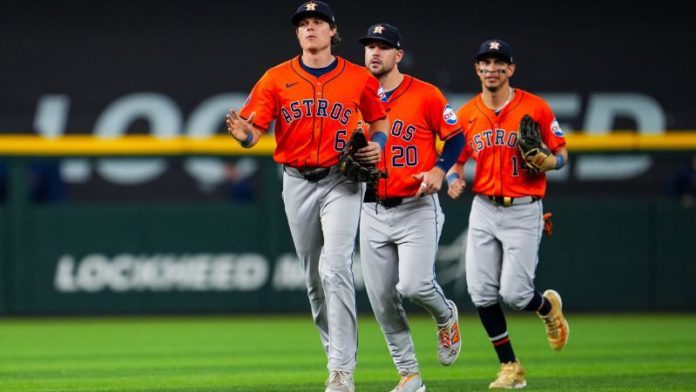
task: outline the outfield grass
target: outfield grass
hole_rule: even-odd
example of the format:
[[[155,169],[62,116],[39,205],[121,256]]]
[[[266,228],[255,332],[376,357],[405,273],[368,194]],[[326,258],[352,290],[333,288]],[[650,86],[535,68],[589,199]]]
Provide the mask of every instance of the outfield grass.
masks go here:
[[[0,319],[0,391],[273,391],[322,392],[326,375],[325,358],[309,315],[295,317],[108,318],[78,319]],[[655,315],[570,315],[571,331],[569,345],[559,354],[548,349],[541,321],[530,315],[511,317],[508,323],[513,344],[527,371],[528,391],[635,391],[696,390],[696,315]],[[484,391],[497,372],[496,358],[481,326],[471,314],[462,315],[463,351],[457,363],[447,369],[438,364],[435,349],[435,333],[432,321],[424,317],[413,317],[411,322],[423,376],[429,391]],[[398,380],[380,332],[371,315],[360,315],[359,364],[355,375],[357,392],[390,391]]]

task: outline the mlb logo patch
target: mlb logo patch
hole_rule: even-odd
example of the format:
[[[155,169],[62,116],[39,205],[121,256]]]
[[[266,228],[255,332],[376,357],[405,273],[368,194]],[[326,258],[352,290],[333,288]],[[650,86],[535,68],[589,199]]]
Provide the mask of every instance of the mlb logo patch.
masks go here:
[[[557,120],[554,119],[550,126],[550,128],[553,134],[558,137],[564,137],[564,133],[559,124]]]
[[[450,125],[453,125],[457,123],[457,116],[449,104],[447,104],[444,110],[443,114],[443,118],[446,123]]]
[[[387,98],[386,94],[381,86],[380,87],[378,91],[378,95],[379,99],[383,102],[387,102]]]

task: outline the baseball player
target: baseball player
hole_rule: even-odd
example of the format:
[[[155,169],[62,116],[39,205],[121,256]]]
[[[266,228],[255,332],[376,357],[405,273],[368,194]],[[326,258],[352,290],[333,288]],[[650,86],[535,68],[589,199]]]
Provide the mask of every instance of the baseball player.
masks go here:
[[[351,135],[356,121],[354,114],[359,111],[363,120],[369,124],[373,141],[359,151],[357,157],[360,162],[374,164],[380,161],[381,151],[389,125],[384,106],[379,97],[379,82],[365,69],[332,54],[332,45],[338,41],[337,25],[330,6],[320,1],[309,1],[300,5],[292,17],[302,54],[268,70],[256,84],[240,113],[231,110],[227,118],[228,132],[245,147],[252,147],[275,119],[275,137],[277,145],[273,159],[284,167],[282,196],[295,248],[304,270],[312,314],[328,359],[329,375],[326,392],[354,392],[353,373],[356,364],[357,330],[355,296],[351,257],[354,249],[364,188],[359,183],[347,180],[336,168],[339,153]]]
[[[509,86],[516,69],[510,46],[502,40],[493,39],[483,42],[476,57],[475,70],[481,81],[482,92],[459,109],[458,115],[463,125],[466,139],[465,149],[448,175],[448,194],[455,199],[460,196],[465,186],[462,170],[468,156],[476,160],[476,168],[473,186],[474,198],[470,214],[466,256],[466,279],[469,293],[501,363],[497,379],[490,384],[490,389],[526,387],[524,371],[512,348],[499,298],[514,310],[535,311],[544,322],[549,343],[554,350],[561,350],[567,342],[569,331],[568,324],[562,312],[561,296],[555,290],[547,290],[541,295],[534,287],[535,270],[538,262],[538,251],[544,225],[542,200],[546,189],[545,171],[561,169],[568,161],[564,135],[547,103],[541,98],[523,90]],[[526,127],[538,127],[543,145],[538,156],[529,155],[523,156],[518,147],[523,122]],[[532,117],[521,122],[526,114]]]
[[[447,299],[435,279],[434,266],[438,243],[444,220],[437,195],[448,169],[454,164],[464,145],[464,138],[456,115],[441,92],[434,86],[400,72],[398,66],[404,55],[401,36],[397,28],[387,23],[380,23],[370,27],[360,41],[365,47],[365,65],[379,80],[385,92],[384,98],[392,125],[385,151],[386,160],[380,164],[388,173],[388,177],[367,190],[362,210],[360,229],[360,251],[365,285],[374,313],[386,339],[392,357],[401,378],[394,392],[424,392],[425,388],[421,377],[407,318],[402,303],[403,297],[419,305],[429,312],[437,324],[439,361],[444,365],[450,365],[457,359],[461,345],[457,309],[453,301]],[[435,138],[445,140],[442,157],[438,157]]]

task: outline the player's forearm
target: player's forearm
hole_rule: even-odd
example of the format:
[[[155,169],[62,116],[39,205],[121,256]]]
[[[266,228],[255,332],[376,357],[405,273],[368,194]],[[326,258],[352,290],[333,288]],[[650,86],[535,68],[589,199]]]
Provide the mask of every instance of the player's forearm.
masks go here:
[[[561,146],[555,153],[550,154],[543,164],[540,170],[544,172],[552,170],[559,170],[566,165],[568,160],[568,156],[567,149]]]
[[[456,163],[457,159],[460,155],[465,143],[465,139],[462,133],[458,133],[447,140],[444,144],[442,153],[436,165],[438,167],[445,173]]]
[[[373,135],[377,132],[381,132],[387,135],[389,130],[389,125],[390,125],[389,121],[387,117],[384,118],[368,124],[369,126],[369,135]]]
[[[560,147],[555,153],[556,163],[554,169],[559,170],[565,166],[568,162],[569,157],[568,156],[568,152],[566,148],[564,147]]]

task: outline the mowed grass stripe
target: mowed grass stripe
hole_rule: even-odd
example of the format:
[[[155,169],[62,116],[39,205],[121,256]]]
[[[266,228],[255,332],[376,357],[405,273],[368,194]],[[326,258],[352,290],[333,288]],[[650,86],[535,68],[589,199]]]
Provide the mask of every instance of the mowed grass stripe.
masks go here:
[[[281,317],[157,317],[61,319],[12,319],[0,321],[0,391],[323,391],[326,377],[325,358],[317,333],[309,316]],[[568,347],[558,354],[548,348],[541,323],[535,316],[514,314],[507,322],[516,353],[526,367],[529,390],[608,391],[696,390],[696,339],[692,332],[696,324],[696,315],[685,314],[605,315],[570,315],[571,335]],[[411,323],[421,369],[429,391],[484,391],[498,370],[494,351],[474,314],[461,314],[463,350],[458,362],[450,368],[440,367],[436,354],[435,328],[429,316],[411,316]],[[359,392],[391,390],[398,379],[381,333],[372,316],[360,315],[359,362],[355,377]]]

